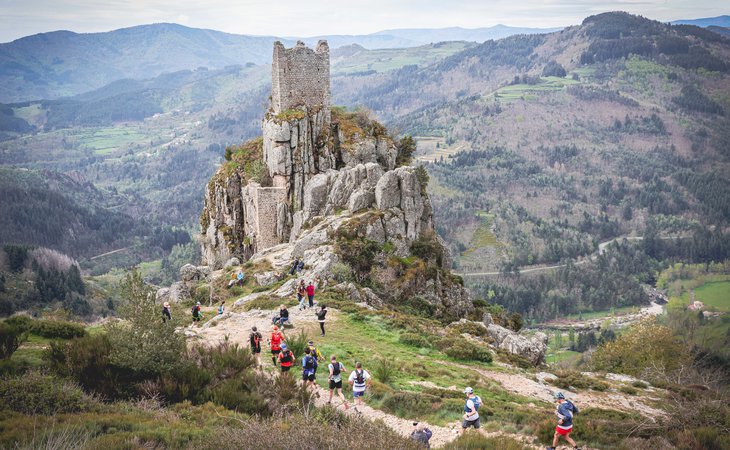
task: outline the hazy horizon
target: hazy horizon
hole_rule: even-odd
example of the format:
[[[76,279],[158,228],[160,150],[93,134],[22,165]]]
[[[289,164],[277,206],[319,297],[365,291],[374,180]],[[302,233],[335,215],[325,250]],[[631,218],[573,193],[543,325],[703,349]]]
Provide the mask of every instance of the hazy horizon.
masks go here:
[[[375,0],[368,2],[339,2],[340,8],[329,8],[330,3],[316,0],[305,3],[283,0],[275,3],[258,0],[249,0],[232,4],[224,0],[210,0],[206,2],[193,2],[189,0],[6,0],[0,7],[0,42],[5,43],[33,34],[62,30],[80,33],[106,32],[121,28],[158,23],[175,23],[189,27],[210,29],[237,34],[285,37],[289,36],[348,35],[369,34],[390,29],[415,28],[442,28],[459,27],[468,29],[489,27],[500,24],[515,27],[545,28],[564,27],[580,23],[585,17],[603,12],[620,10],[662,21],[711,17],[729,14],[726,2],[703,0],[690,3],[680,0],[629,0],[611,1],[589,0],[524,0],[518,3],[505,0],[474,1],[454,0],[448,4],[434,0],[407,0],[394,2]]]

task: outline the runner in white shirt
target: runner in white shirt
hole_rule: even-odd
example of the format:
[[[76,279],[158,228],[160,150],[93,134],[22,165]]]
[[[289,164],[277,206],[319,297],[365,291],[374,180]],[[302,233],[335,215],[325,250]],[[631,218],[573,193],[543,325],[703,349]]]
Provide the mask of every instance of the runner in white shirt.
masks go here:
[[[348,381],[353,388],[353,394],[355,406],[355,410],[357,411],[357,406],[364,404],[363,397],[367,388],[370,384],[371,375],[366,370],[362,369],[362,364],[357,361],[355,370],[350,375]]]

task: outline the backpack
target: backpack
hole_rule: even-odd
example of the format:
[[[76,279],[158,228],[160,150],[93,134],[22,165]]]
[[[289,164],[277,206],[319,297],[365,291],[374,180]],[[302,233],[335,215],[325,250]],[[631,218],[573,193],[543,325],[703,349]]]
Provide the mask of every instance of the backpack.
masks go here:
[[[481,398],[477,396],[475,396],[472,399],[474,406],[475,410],[478,411],[481,405]]]
[[[364,384],[365,382],[364,374],[364,370],[359,370],[361,371],[356,370],[355,373],[355,383],[358,384]]]
[[[311,371],[315,366],[313,361],[316,359],[311,356],[312,355],[306,355],[304,359],[304,369]]]
[[[337,376],[340,375],[341,371],[341,363],[337,362],[337,363],[333,365],[333,376]]]
[[[191,311],[193,316],[194,317],[198,317],[198,309],[196,304],[195,306],[193,306]]]
[[[287,349],[280,354],[280,359],[282,363],[288,363],[292,362],[292,353],[291,351]]]
[[[566,400],[566,404],[567,402],[570,406],[573,415],[578,414],[580,410],[569,400]]]
[[[280,348],[281,339],[281,335],[278,333],[272,333],[271,338],[271,347],[272,349],[276,349]]]
[[[310,353],[313,359],[314,364],[314,368],[318,366],[318,358],[317,356],[319,352],[318,351],[316,347],[309,347],[310,349]]]
[[[257,332],[251,334],[251,340],[253,343],[253,347],[258,349],[259,347],[260,349],[260,343],[261,337],[259,333]]]

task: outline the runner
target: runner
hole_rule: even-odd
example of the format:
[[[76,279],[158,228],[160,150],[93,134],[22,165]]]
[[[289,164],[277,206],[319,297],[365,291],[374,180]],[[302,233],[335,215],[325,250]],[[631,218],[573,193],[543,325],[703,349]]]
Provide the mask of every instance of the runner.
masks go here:
[[[218,315],[223,315],[225,311],[225,301],[222,301],[218,309]]]
[[[315,390],[316,386],[316,357],[312,355],[311,349],[307,346],[304,351],[305,354],[302,360],[302,379],[304,383],[305,389],[310,387]]]
[[[321,331],[321,336],[324,337],[325,335],[325,326],[324,328],[325,321],[325,317],[327,313],[326,305],[321,305],[321,306],[320,310],[316,313],[318,322],[319,322],[320,327]]]
[[[418,443],[423,445],[426,449],[430,449],[430,445],[429,441],[432,436],[432,431],[423,423],[413,422],[414,430],[411,434],[411,439]]]
[[[462,426],[462,434],[470,427],[474,427],[477,431],[481,432],[480,427],[480,419],[478,410],[482,402],[480,398],[474,394],[473,390],[470,386],[464,389],[464,394],[466,394],[467,399],[464,408],[464,412]]]
[[[273,326],[271,336],[269,340],[270,348],[271,349],[272,361],[275,366],[277,365],[277,357],[281,351],[282,345],[285,340],[284,336],[279,330],[277,326]]]
[[[260,355],[261,353],[261,342],[263,339],[262,335],[257,331],[257,327],[254,326],[252,329],[252,332],[249,337],[250,344],[252,353],[255,359],[257,366],[261,365]]]
[[[312,356],[316,359],[314,361],[315,367],[314,366],[315,377],[318,368],[318,364],[319,362],[324,360],[322,353],[315,347],[313,340],[309,340],[308,343],[308,347]]]
[[[364,404],[364,396],[366,389],[370,386],[371,380],[370,382],[371,376],[367,371],[363,369],[361,363],[357,361],[355,370],[350,375],[348,380],[353,388],[353,395],[355,406],[355,411],[358,411],[356,406]]]
[[[336,356],[332,355],[330,359],[331,363],[328,365],[329,373],[329,399],[327,403],[331,404],[334,390],[337,396],[341,398],[346,410],[350,407],[342,391],[342,373],[345,369],[344,365],[336,360]]]
[[[546,448],[549,450],[555,450],[560,436],[563,436],[568,443],[573,446],[574,449],[581,450],[570,436],[573,426],[573,415],[578,413],[579,410],[573,403],[566,399],[562,392],[558,392],[554,394],[557,403],[556,410],[556,414],[558,418],[558,422],[555,431],[552,446]]]
[[[294,364],[296,359],[292,351],[288,349],[286,344],[282,342],[281,347],[281,351],[278,356],[278,359],[280,363],[281,373],[288,372]]]

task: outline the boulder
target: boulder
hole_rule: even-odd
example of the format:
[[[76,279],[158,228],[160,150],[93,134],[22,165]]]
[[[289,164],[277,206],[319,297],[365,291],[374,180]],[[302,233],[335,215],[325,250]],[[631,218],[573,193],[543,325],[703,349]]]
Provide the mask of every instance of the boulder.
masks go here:
[[[167,301],[174,303],[178,303],[187,300],[191,298],[189,290],[186,285],[182,282],[175,282],[170,286],[169,291],[169,296]]]
[[[161,304],[165,302],[169,302],[170,300],[170,288],[162,288],[157,290],[155,299],[156,303]]]
[[[272,284],[280,280],[282,276],[282,274],[278,272],[273,271],[269,271],[259,274],[254,274],[254,278],[259,286],[267,286]]]
[[[180,268],[179,274],[182,281],[186,283],[202,281],[207,280],[210,274],[210,270],[208,266],[195,266],[191,264],[186,264]]]
[[[491,324],[486,327],[489,335],[494,341],[495,346],[509,352],[523,357],[535,365],[543,364],[545,358],[545,354],[547,350],[547,335],[540,332],[536,333],[534,337],[530,339],[498,325]]]
[[[232,257],[226,261],[223,267],[226,268],[240,266],[241,263],[238,257]]]

